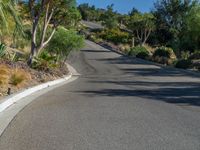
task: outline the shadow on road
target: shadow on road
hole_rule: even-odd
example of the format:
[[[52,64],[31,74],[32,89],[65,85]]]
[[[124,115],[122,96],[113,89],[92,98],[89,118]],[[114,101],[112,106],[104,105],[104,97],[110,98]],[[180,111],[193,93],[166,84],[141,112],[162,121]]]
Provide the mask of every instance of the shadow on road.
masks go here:
[[[104,50],[90,50],[86,49],[88,50],[81,50],[84,52],[97,53],[110,53],[112,51]]]
[[[184,88],[165,88],[149,90],[136,90],[118,89],[106,89],[99,91],[82,91],[83,93],[92,94],[100,96],[121,97],[135,96],[138,97],[147,98],[153,100],[159,100],[164,101],[168,103],[181,104],[197,106],[200,106],[200,86],[196,87]]]
[[[200,74],[169,67],[163,67],[155,64],[155,63],[135,58],[131,58],[123,56],[114,58],[110,58],[94,59],[97,61],[102,61],[108,64],[113,64],[119,68],[122,72],[122,76],[117,80],[113,78],[102,80],[101,81],[90,78],[91,80],[88,82],[94,82],[98,84],[110,84],[113,89],[93,90],[79,91],[79,92],[95,96],[123,97],[129,97],[131,96],[136,97],[140,97],[145,98],[149,100],[156,100],[163,101],[169,103],[188,105],[196,106],[200,106],[200,80],[196,79],[197,80],[187,80],[190,79],[200,77]],[[149,80],[141,81],[136,77],[145,77]],[[117,90],[115,84],[125,86],[118,89]],[[125,79],[124,75],[129,75],[131,78]],[[159,77],[160,81],[156,81]],[[97,50],[93,52],[98,52]],[[153,78],[153,80],[150,79]],[[165,78],[165,80],[162,79]]]
[[[159,65],[153,62],[148,61],[137,58],[132,58],[124,56],[120,56],[122,57],[113,58],[97,59],[97,61],[102,61],[106,62],[110,64],[115,64],[128,65],[132,65],[132,68],[127,68],[121,69],[124,73],[129,74],[135,74],[143,76],[186,76],[188,75],[194,77],[200,77],[200,74],[195,72],[191,72],[180,69],[175,68],[171,67],[166,67],[163,65],[162,67],[159,63]]]

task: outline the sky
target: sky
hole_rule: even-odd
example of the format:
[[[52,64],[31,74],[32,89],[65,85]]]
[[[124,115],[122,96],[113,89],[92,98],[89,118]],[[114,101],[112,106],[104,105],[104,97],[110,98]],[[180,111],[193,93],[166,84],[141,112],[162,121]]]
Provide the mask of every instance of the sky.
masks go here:
[[[89,3],[90,5],[94,5],[98,8],[106,8],[107,5],[114,4],[114,9],[120,13],[124,13],[123,14],[130,12],[130,9],[131,11],[133,7],[134,7],[141,11],[142,12],[149,12],[153,7],[153,5],[156,0],[77,0],[78,5],[79,4],[84,3]]]

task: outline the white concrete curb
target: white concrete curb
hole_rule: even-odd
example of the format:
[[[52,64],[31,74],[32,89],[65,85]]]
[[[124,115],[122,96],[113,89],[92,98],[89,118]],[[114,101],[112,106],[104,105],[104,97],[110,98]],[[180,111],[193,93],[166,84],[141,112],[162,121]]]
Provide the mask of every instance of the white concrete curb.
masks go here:
[[[0,102],[0,113],[2,112],[9,107],[15,103],[19,101],[23,98],[32,94],[41,90],[49,87],[52,86],[59,84],[68,80],[72,77],[72,73],[69,74],[69,75],[63,78],[56,80],[52,81],[42,84],[35,86],[31,88],[27,89],[22,92],[15,94],[9,97],[2,100],[2,102]]]

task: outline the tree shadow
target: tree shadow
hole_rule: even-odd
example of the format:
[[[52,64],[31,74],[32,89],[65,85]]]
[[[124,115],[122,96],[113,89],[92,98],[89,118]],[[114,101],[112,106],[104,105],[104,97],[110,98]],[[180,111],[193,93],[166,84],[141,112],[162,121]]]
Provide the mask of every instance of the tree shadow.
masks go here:
[[[189,105],[196,106],[200,106],[200,87],[196,88],[197,87],[191,87],[189,88],[166,88],[147,90],[137,90],[119,89],[106,89],[98,91],[82,91],[83,93],[92,94],[100,96],[119,97],[132,97],[130,96],[146,98],[150,100],[156,100],[163,101],[168,103],[179,104]]]
[[[165,69],[167,68],[127,68],[129,69],[125,68],[127,69],[120,69],[126,74],[134,74],[142,76],[161,76],[159,77],[168,76],[182,76],[191,75],[200,77],[198,76],[200,75],[189,74],[191,73],[181,72],[180,70],[171,68],[169,69],[170,68]]]
[[[194,80],[187,81],[187,77],[191,78],[199,78],[200,74],[175,68],[162,66],[155,63],[140,59],[136,58],[132,58],[124,56],[115,57],[96,59],[94,60],[105,62],[109,64],[119,64],[117,67],[121,70],[122,74],[120,76],[118,81],[113,80],[109,80],[105,78],[104,81],[97,81],[96,76],[93,78],[88,78],[90,82],[94,82],[100,84],[112,84],[114,89],[111,88],[100,90],[77,91],[79,92],[95,96],[123,97],[138,97],[145,98],[148,100],[152,100],[163,101],[168,103],[188,105],[195,106],[200,106],[200,80]],[[148,78],[149,77],[153,77],[154,81],[148,80],[150,81],[132,81],[132,79],[123,79],[125,75],[130,75],[131,77],[135,77],[139,76],[140,77],[144,76]],[[157,77],[171,77],[161,81],[156,81]],[[122,85],[124,86],[124,88],[116,89],[115,88],[120,86],[115,86],[115,84]],[[184,77],[180,80],[175,80],[180,77]],[[99,51],[94,50],[94,53]],[[88,50],[89,53],[93,51]]]
[[[154,100],[163,101],[168,103],[177,104],[187,105],[196,106],[200,106],[200,83],[190,82],[156,82],[136,81],[113,81],[109,80],[103,81],[98,81],[90,80],[90,82],[100,84],[112,84],[114,88],[116,84],[118,85],[122,85],[126,87],[133,87],[128,89],[127,88],[121,89],[107,89],[99,90],[81,91],[82,93],[91,94],[94,96],[99,96],[118,97],[138,97],[145,98],[149,100]]]
[[[84,49],[80,51],[84,52],[97,53],[106,53],[104,52],[109,53],[112,51],[104,50],[94,50]]]
[[[131,75],[149,76],[162,76],[160,77],[167,76],[187,76],[196,77],[200,77],[200,73],[186,70],[175,68],[169,66],[165,66],[160,64],[156,64],[156,63],[136,58],[133,58],[122,56],[117,58],[113,58],[95,59],[98,61],[102,61],[106,62],[110,64],[117,64],[128,65],[132,65],[128,68],[120,68],[123,73]]]

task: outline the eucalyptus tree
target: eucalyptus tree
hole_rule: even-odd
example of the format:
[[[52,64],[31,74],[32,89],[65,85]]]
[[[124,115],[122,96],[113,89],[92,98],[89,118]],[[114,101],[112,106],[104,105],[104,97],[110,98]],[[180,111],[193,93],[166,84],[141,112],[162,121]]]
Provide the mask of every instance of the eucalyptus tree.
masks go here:
[[[137,36],[137,40],[139,40],[140,45],[144,45],[148,39],[150,35],[155,29],[155,22],[153,14],[149,13],[143,13],[145,14],[139,13],[135,13],[131,16],[130,16],[127,26],[129,29],[129,31],[130,29],[136,38]]]
[[[60,25],[62,25],[66,23],[66,19],[68,19],[68,15],[67,10],[73,7],[75,7],[76,3],[75,0],[29,0],[28,3],[32,25],[32,30],[31,34],[32,38],[31,39],[31,51],[30,56],[28,62],[29,65],[31,65],[34,58],[38,56],[47,45],[50,41],[54,35],[56,30],[59,26]],[[39,29],[40,22],[42,22],[41,25],[41,31]],[[52,30],[48,33],[47,31],[48,29]],[[41,34],[38,34],[38,32],[41,32]]]
[[[107,10],[103,13],[101,17],[102,22],[102,26],[103,25],[106,27],[110,29],[114,28],[118,26],[118,20],[117,16],[118,18],[116,11],[115,13],[113,8],[114,6],[113,4],[108,6],[107,5]]]

